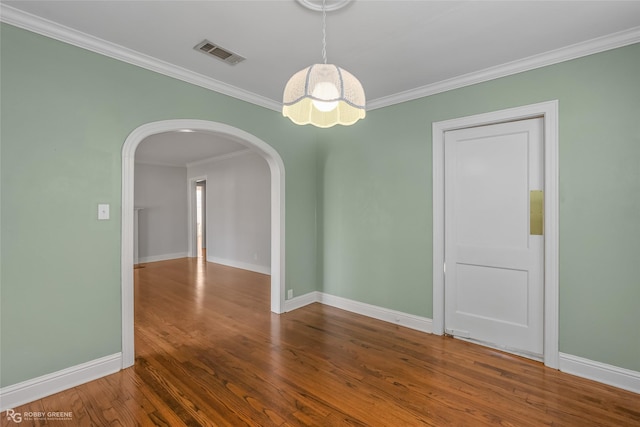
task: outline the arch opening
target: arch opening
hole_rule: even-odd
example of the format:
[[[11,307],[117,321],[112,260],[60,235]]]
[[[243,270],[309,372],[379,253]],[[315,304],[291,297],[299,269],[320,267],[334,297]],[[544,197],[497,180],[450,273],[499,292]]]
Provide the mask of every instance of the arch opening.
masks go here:
[[[154,122],[142,125],[129,134],[122,148],[121,250],[121,288],[122,310],[122,368],[133,366],[135,360],[134,337],[134,280],[133,276],[134,256],[134,181],[135,153],[138,146],[145,138],[160,133],[189,129],[196,131],[229,137],[259,153],[269,164],[271,181],[271,311],[277,314],[284,312],[285,280],[284,268],[285,264],[285,220],[284,216],[285,212],[284,164],[281,157],[273,147],[255,136],[240,129],[222,123],[191,119],[178,119]]]

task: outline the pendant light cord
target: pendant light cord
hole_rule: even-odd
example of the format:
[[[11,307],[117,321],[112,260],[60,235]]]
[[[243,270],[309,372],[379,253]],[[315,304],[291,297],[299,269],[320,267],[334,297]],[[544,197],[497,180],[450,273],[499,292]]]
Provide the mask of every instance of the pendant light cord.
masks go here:
[[[322,30],[323,38],[322,53],[324,64],[327,64],[326,40],[326,0],[322,0]]]

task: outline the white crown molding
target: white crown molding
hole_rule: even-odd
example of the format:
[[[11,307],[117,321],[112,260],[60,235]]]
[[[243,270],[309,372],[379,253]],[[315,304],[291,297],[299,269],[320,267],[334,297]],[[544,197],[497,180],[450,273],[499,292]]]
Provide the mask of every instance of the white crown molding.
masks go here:
[[[203,75],[127,48],[104,40],[40,17],[0,3],[0,21],[48,37],[109,57],[134,65],[229,96],[266,108],[276,111],[282,111],[281,103]]]
[[[392,95],[373,100],[367,103],[368,111],[393,105],[487,81],[551,65],[609,50],[640,42],[640,27],[635,27],[630,29],[575,44],[540,54],[466,74]]]
[[[281,111],[282,103],[174,65],[158,59],[53,22],[0,3],[0,21],[85,49],[183,81],[275,111]],[[630,29],[578,43],[544,53],[477,71],[413,89],[369,101],[366,106],[369,111],[468,86],[601,52],[640,42],[640,27],[635,27]]]

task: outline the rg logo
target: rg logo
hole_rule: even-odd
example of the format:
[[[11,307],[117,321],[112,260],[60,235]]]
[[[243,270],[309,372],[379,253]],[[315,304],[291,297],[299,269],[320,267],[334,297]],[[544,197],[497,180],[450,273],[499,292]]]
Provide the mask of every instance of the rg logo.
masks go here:
[[[22,421],[22,414],[18,412],[19,413],[16,412],[12,409],[7,409],[6,412],[6,418],[16,423],[21,423]]]

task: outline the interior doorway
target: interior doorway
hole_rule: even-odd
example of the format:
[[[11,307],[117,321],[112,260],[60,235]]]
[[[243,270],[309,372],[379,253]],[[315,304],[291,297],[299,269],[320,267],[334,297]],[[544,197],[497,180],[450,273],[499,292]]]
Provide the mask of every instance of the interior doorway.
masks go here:
[[[433,210],[433,278],[433,334],[442,335],[445,331],[445,277],[447,269],[445,262],[445,205],[446,201],[445,184],[445,136],[447,132],[462,129],[541,117],[543,123],[544,205],[544,274],[543,328],[544,332],[543,343],[543,359],[546,366],[557,369],[559,364],[559,232],[558,147],[558,100],[541,103],[432,123]]]
[[[195,208],[196,216],[195,238],[196,246],[196,257],[206,259],[207,236],[206,221],[207,214],[206,213],[206,179],[196,180],[196,195],[195,199],[196,204]]]
[[[537,360],[541,360],[543,351],[543,310],[544,286],[543,242],[541,203],[536,202],[543,193],[543,163],[542,118],[524,120],[453,130],[445,133],[445,264],[448,268],[445,275],[445,331],[449,335]]]
[[[188,119],[177,119],[148,123],[137,128],[127,137],[122,150],[122,192],[121,261],[122,333],[122,369],[133,366],[135,359],[134,336],[134,300],[133,281],[134,190],[135,153],[139,144],[146,138],[159,133],[189,130],[228,137],[253,150],[266,160],[270,170],[271,250],[271,299],[270,303],[271,311],[277,314],[284,312],[285,290],[285,176],[284,163],[278,152],[270,145],[253,135],[240,129],[225,124],[202,120]]]

